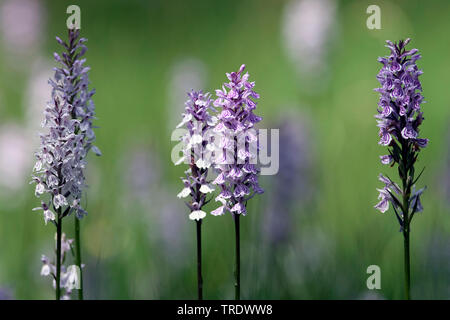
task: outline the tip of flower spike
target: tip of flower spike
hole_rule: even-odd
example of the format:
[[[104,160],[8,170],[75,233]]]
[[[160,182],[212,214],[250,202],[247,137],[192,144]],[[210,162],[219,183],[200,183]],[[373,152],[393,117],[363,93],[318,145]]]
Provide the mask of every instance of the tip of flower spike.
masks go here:
[[[55,36],[57,37],[55,37],[57,42],[61,45],[67,49],[68,49],[68,45],[59,37]]]
[[[244,70],[246,66],[245,64],[242,64],[238,72],[238,74],[241,74]]]

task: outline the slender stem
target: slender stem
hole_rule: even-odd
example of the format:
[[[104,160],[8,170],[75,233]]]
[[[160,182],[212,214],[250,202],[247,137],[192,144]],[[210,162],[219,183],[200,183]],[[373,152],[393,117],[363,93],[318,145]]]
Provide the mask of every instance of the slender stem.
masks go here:
[[[202,259],[201,238],[201,230],[202,220],[198,220],[196,223],[197,235],[197,267],[198,287],[198,300],[203,300],[203,288],[202,267]]]
[[[410,234],[409,207],[409,194],[404,186],[403,209],[403,226],[404,248],[404,261],[405,283],[405,299],[410,301]]]
[[[411,299],[410,294],[410,241],[409,230],[405,231],[404,232],[404,260],[405,280],[405,294],[406,300],[410,300]]]
[[[57,225],[56,253],[56,300],[60,300],[61,294],[60,284],[61,266],[61,247],[62,227],[62,223],[61,208],[59,208],[58,211]]]
[[[240,227],[239,220],[240,214],[234,214],[235,230],[236,247],[235,248],[236,252],[235,279],[235,300],[240,300]]]
[[[74,214],[75,220],[75,245],[76,265],[78,266],[80,279],[79,280],[80,287],[78,291],[78,298],[79,300],[83,300],[83,284],[82,269],[81,254],[81,250],[80,229],[80,222],[78,218]]]
[[[407,168],[407,160],[409,156],[409,146],[407,142],[402,143],[403,158],[403,162],[404,174],[402,178],[403,188],[403,226],[404,248],[404,262],[405,284],[405,300],[411,300],[410,293],[410,222],[409,211],[410,189],[410,185],[408,181],[409,174],[409,170]]]

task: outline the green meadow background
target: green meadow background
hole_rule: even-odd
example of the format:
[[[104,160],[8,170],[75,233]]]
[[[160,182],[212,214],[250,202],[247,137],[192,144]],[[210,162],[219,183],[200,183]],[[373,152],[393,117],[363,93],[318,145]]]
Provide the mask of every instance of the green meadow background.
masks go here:
[[[375,77],[380,67],[377,58],[388,53],[383,41],[412,37],[411,47],[419,48],[424,58],[417,63],[424,71],[422,82],[426,101],[421,136],[431,140],[420,156],[417,166],[426,168],[419,184],[428,186],[423,198],[424,212],[415,216],[412,227],[412,297],[419,299],[450,299],[450,204],[449,105],[450,1],[272,1],[268,0],[188,1],[126,0],[76,1],[0,0],[0,297],[18,299],[54,299],[50,278],[40,277],[41,253],[53,257],[55,227],[44,224],[42,215],[30,210],[40,204],[29,181],[42,111],[49,96],[47,81],[54,66],[51,53],[60,49],[53,37],[65,37],[66,6],[75,3],[81,7],[81,33],[89,39],[87,58],[97,111],[97,144],[103,153],[102,157],[89,156],[87,179],[90,186],[83,200],[89,214],[82,222],[82,246],[86,299],[196,299],[195,224],[188,219],[188,209],[176,195],[182,188],[180,180],[184,169],[171,163],[171,131],[181,118],[185,90],[198,89],[214,92],[226,80],[225,73],[235,70],[244,62],[260,96],[257,111],[264,119],[260,128],[280,128],[281,144],[280,175],[261,177],[265,194],[249,202],[249,214],[242,219],[242,297],[246,299],[403,299],[403,239],[392,210],[380,215],[373,207],[377,200],[378,174],[382,172],[395,176],[394,169],[381,166],[378,157],[386,152],[378,143],[375,115],[378,96],[373,90],[378,84]],[[206,299],[233,299],[234,238],[232,218],[228,214],[220,217],[207,216],[203,223],[204,295]],[[381,7],[382,30],[368,30],[366,9],[372,3]],[[381,269],[381,290],[367,290],[368,265],[378,265]],[[63,228],[69,237],[74,237],[72,216],[65,219]]]

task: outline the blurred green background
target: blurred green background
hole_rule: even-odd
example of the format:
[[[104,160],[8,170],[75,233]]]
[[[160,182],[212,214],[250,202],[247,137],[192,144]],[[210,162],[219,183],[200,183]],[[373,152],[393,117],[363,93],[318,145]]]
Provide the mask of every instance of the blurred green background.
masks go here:
[[[415,217],[412,227],[412,297],[424,299],[450,299],[450,206],[449,103],[447,77],[450,72],[450,41],[446,34],[450,29],[450,1],[346,1],[318,0],[264,1],[259,0],[197,1],[128,0],[75,1],[0,0],[0,297],[20,299],[54,299],[50,279],[40,276],[40,254],[53,255],[54,225],[45,226],[41,215],[30,210],[39,204],[29,183],[42,111],[51,93],[46,81],[53,73],[52,51],[60,50],[53,38],[58,35],[65,39],[66,7],[75,3],[81,7],[81,34],[89,39],[87,56],[98,118],[97,143],[104,155],[99,158],[90,155],[87,177],[90,186],[84,199],[89,215],[81,222],[86,299],[196,299],[195,224],[187,219],[188,210],[176,195],[183,187],[179,179],[184,169],[171,164],[170,153],[175,143],[170,141],[171,130],[181,119],[186,90],[197,89],[214,92],[226,80],[225,73],[235,70],[244,62],[260,96],[257,113],[264,117],[262,128],[280,128],[280,170],[278,175],[263,177],[260,182],[266,193],[249,202],[249,214],[242,220],[242,297],[256,299],[403,299],[403,240],[392,211],[380,215],[373,207],[377,200],[378,172],[394,175],[394,170],[381,166],[378,157],[386,152],[378,143],[375,115],[378,96],[373,90],[378,84],[375,78],[380,66],[376,58],[388,53],[383,41],[412,37],[411,47],[419,48],[424,58],[417,63],[425,72],[421,78],[427,103],[422,106],[426,117],[420,136],[430,138],[430,144],[421,154],[417,165],[427,167],[419,184],[428,186],[423,201],[425,211]],[[218,217],[207,216],[203,224],[204,294],[207,299],[233,299],[234,236],[231,215]],[[381,7],[382,30],[368,30],[366,9],[372,3]],[[380,265],[382,290],[367,290],[368,265]],[[73,238],[73,216],[65,220],[64,231]]]

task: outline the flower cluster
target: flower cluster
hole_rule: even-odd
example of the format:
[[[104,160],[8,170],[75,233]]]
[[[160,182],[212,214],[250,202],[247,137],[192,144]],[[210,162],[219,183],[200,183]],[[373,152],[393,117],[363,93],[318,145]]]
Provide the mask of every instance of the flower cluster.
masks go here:
[[[385,186],[379,190],[379,202],[375,205],[376,209],[383,213],[387,211],[391,203],[402,228],[408,229],[413,215],[423,210],[420,198],[424,189],[416,191],[414,185],[420,176],[415,177],[415,164],[420,150],[428,145],[428,139],[419,138],[419,127],[424,120],[421,105],[424,101],[421,84],[418,78],[423,72],[417,68],[416,61],[421,58],[416,48],[408,51],[405,48],[410,39],[396,43],[387,40],[387,46],[392,53],[388,56],[377,59],[384,65],[376,77],[382,86],[376,89],[381,95],[378,105],[376,118],[378,123],[380,140],[379,144],[389,147],[389,154],[380,157],[382,164],[398,165],[398,172],[403,186],[398,185],[389,178],[380,174],[379,179]]]
[[[80,38],[80,30],[69,29],[69,39],[67,44],[57,37],[58,43],[62,45],[67,51],[62,53],[62,57],[54,52],[54,59],[61,64],[61,67],[55,68],[54,80],[50,78],[49,82],[53,89],[52,96],[58,95],[67,103],[73,106],[71,115],[75,119],[79,119],[79,125],[78,129],[84,138],[83,145],[87,152],[91,149],[95,154],[100,155],[99,149],[93,145],[95,138],[94,128],[92,122],[95,118],[95,106],[91,98],[95,93],[95,89],[89,90],[89,75],[90,67],[85,66],[86,59],[81,57],[86,53],[87,49],[84,43],[88,40],[84,38]]]
[[[38,197],[43,194],[47,194],[52,198],[48,201],[42,201],[40,209],[44,210],[44,219],[46,223],[50,220],[54,221],[56,216],[50,209],[51,205],[63,217],[74,211],[79,219],[87,212],[79,205],[85,183],[84,169],[86,164],[86,155],[91,148],[96,154],[100,155],[98,148],[92,145],[95,138],[92,121],[95,117],[94,106],[91,98],[95,90],[88,91],[88,74],[89,68],[84,66],[85,60],[79,58],[86,52],[85,39],[79,39],[79,30],[69,30],[69,43],[67,44],[57,37],[57,41],[68,51],[62,53],[62,57],[55,52],[54,56],[56,61],[61,63],[61,67],[55,68],[55,77],[48,81],[52,87],[52,100],[44,110],[44,118],[42,125],[48,132],[40,134],[41,145],[39,150],[36,154],[36,163],[34,167],[33,181],[36,185],[35,193]]]
[[[179,198],[185,198],[191,195],[192,201],[185,204],[192,210],[189,219],[197,221],[205,217],[206,213],[200,209],[207,203],[206,195],[214,191],[208,180],[208,170],[211,166],[211,159],[213,148],[212,138],[208,133],[217,121],[216,117],[210,115],[209,111],[214,110],[211,106],[211,99],[209,93],[204,94],[200,91],[197,92],[193,91],[188,94],[189,98],[186,104],[182,122],[176,127],[179,128],[185,126],[187,130],[186,134],[182,137],[183,145],[183,157],[175,164],[180,164],[187,160],[189,167],[185,172],[186,177],[182,179],[184,186],[183,190],[178,195]]]
[[[67,239],[64,232],[61,239],[61,274],[60,287],[65,288],[65,293],[62,299],[65,300],[69,300],[72,290],[78,286],[79,280],[77,269],[75,265],[66,266],[64,265],[66,258],[66,252],[71,252],[72,248],[73,239]],[[53,279],[53,287],[56,288],[56,268],[55,263],[51,262],[48,256],[42,255],[41,260],[43,264],[40,275],[46,277],[51,276]]]
[[[63,207],[67,207],[62,216],[69,214],[74,209],[78,215],[82,216],[86,212],[79,206],[79,202],[84,184],[84,177],[83,170],[85,166],[85,162],[84,157],[86,152],[83,146],[83,137],[80,133],[76,133],[80,121],[71,118],[72,106],[60,101],[58,97],[55,97],[52,104],[48,105],[45,110],[45,115],[44,126],[48,128],[48,132],[40,135],[41,143],[40,149],[36,154],[36,163],[34,167],[34,173],[33,180],[36,184],[35,193],[38,197],[44,193],[49,194],[51,198],[51,202],[42,201],[40,209],[44,210],[44,219],[46,223],[50,220],[55,220],[55,215],[50,209],[51,206],[60,213]]]
[[[403,194],[402,188],[396,183],[389,178],[381,174],[380,173],[379,179],[385,186],[381,189],[377,189],[379,193],[378,197],[379,201],[375,206],[376,209],[383,213],[389,209],[389,203],[392,203],[394,210],[401,225],[403,224],[403,210],[402,205],[396,196],[402,196]],[[423,211],[423,207],[420,198],[425,188],[422,188],[417,191],[415,190],[415,186],[413,186],[412,195],[409,201],[409,207],[414,213]],[[397,211],[400,207],[400,212]]]
[[[424,101],[421,93],[422,87],[418,78],[423,72],[417,68],[416,61],[422,57],[415,48],[406,52],[405,46],[409,43],[410,39],[396,43],[387,40],[387,47],[391,50],[391,54],[386,57],[381,57],[377,60],[384,65],[376,77],[380,83],[381,87],[376,89],[381,95],[378,105],[378,114],[375,116],[378,120],[379,133],[380,139],[379,144],[386,146],[391,146],[396,143],[394,137],[400,144],[404,142],[411,143],[416,151],[427,146],[428,140],[419,138],[419,127],[423,120],[423,115],[420,106]],[[392,155],[381,156],[382,164],[388,164],[398,160]]]
[[[258,183],[259,170],[253,163],[256,156],[258,135],[253,125],[263,119],[252,112],[256,109],[256,103],[252,99],[258,99],[259,95],[253,90],[255,83],[248,81],[249,73],[242,74],[246,65],[242,65],[238,71],[226,74],[229,82],[224,84],[221,90],[216,90],[217,98],[214,102],[214,106],[220,108],[217,125],[215,126],[214,131],[219,139],[216,143],[221,152],[221,156],[216,158],[216,167],[219,176],[212,183],[220,186],[221,192],[215,199],[223,205],[210,213],[214,215],[221,215],[228,211],[235,214],[246,214],[246,202],[256,194],[264,193]]]

